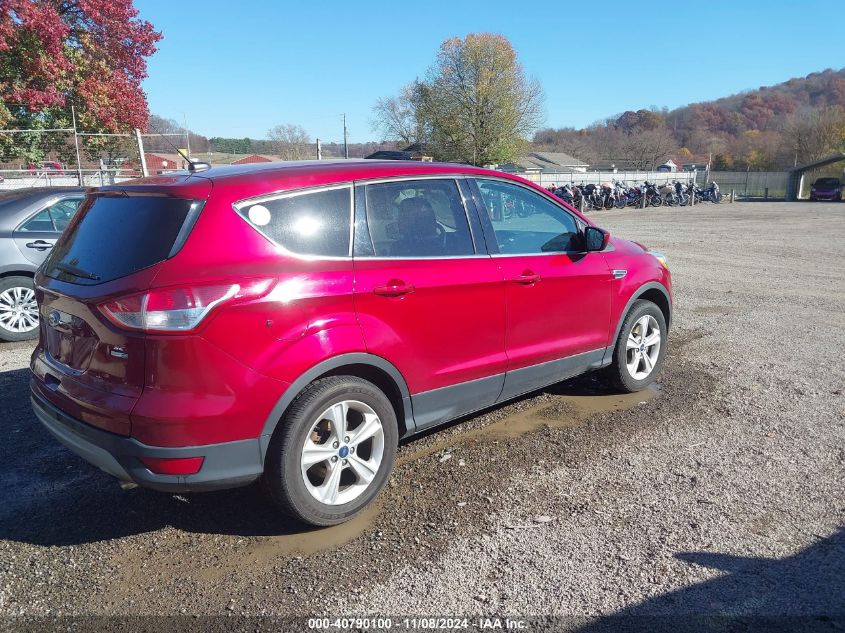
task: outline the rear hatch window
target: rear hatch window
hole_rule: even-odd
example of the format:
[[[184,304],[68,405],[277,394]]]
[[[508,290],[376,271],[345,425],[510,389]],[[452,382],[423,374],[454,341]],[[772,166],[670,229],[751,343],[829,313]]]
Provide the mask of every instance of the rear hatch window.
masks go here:
[[[91,194],[44,264],[44,272],[47,276],[73,284],[90,285],[108,282],[131,274],[160,262],[176,254],[186,239],[202,207],[203,202],[165,196],[116,194]]]
[[[815,187],[820,188],[835,188],[840,186],[840,182],[838,178],[819,178],[814,184]]]

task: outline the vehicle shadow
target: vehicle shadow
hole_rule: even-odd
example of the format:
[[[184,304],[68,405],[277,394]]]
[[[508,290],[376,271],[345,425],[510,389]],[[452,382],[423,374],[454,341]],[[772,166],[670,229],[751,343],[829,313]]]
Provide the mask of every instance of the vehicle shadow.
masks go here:
[[[831,536],[823,539],[791,556],[780,559],[746,557],[706,552],[688,552],[675,554],[676,559],[723,572],[719,577],[655,597],[577,629],[579,633],[688,631],[695,632],[751,631],[781,632],[814,631],[841,631],[845,626],[845,526]]]
[[[29,369],[0,372],[0,500],[0,539],[43,545],[76,545],[153,531],[169,525],[191,532],[254,536],[299,534],[312,529],[282,515],[272,507],[256,486],[224,491],[181,496],[140,489],[122,490],[114,478],[89,464],[66,449],[45,430],[32,412],[29,397]]]

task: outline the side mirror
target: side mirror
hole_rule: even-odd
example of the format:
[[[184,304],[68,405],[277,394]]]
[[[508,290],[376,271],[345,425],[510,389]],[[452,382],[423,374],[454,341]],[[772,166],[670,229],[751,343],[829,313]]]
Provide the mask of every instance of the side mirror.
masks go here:
[[[594,226],[589,225],[584,228],[585,251],[590,252],[597,251],[601,251],[605,249],[609,242],[610,236],[609,232]]]

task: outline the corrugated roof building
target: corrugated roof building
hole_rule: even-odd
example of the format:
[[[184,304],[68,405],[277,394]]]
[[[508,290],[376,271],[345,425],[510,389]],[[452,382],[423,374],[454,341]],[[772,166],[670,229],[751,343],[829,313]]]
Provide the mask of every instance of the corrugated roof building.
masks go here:
[[[585,173],[589,165],[578,159],[562,152],[531,152],[510,163],[499,165],[499,170],[511,173],[536,173]]]

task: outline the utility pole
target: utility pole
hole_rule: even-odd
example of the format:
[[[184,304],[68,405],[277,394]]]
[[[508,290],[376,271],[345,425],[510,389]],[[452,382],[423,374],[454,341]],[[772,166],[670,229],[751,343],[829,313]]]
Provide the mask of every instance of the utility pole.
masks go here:
[[[316,142],[317,160],[322,160],[322,151],[321,142],[319,138],[318,139],[317,137]]]
[[[347,160],[349,158],[348,147],[347,136],[346,115],[347,114],[343,113],[343,129],[344,151],[344,156]]]
[[[74,105],[71,105],[73,128],[74,134],[75,148],[77,163],[77,168],[78,182],[79,186],[83,186],[83,179],[81,167],[81,163],[79,146],[75,113],[75,109]]]

